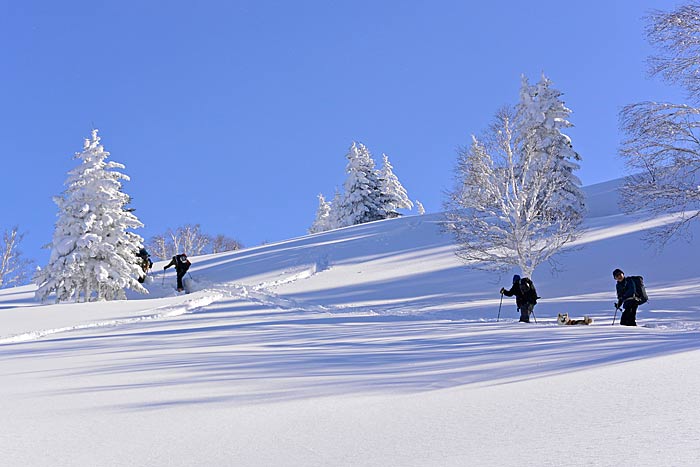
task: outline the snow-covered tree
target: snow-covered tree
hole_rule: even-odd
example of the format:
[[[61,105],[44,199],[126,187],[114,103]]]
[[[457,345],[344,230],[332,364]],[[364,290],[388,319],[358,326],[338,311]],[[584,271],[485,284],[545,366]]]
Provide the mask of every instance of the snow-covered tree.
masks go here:
[[[328,219],[328,224],[329,230],[338,228],[343,226],[342,221],[340,217],[341,213],[339,212],[340,204],[341,206],[342,195],[341,191],[336,187],[333,199],[330,203],[330,209]]]
[[[202,232],[200,224],[186,224],[178,228],[175,232],[171,232],[171,236],[173,237],[174,243],[178,248],[176,249],[177,253],[186,253],[189,255],[199,255],[204,253],[211,240],[209,236]]]
[[[548,189],[553,198],[547,202],[547,208],[556,210],[551,216],[562,216],[578,224],[585,213],[585,196],[581,187],[581,180],[573,173],[580,168],[578,162],[582,159],[573,149],[570,138],[561,131],[573,126],[568,120],[571,112],[560,99],[562,93],[551,86],[551,81],[543,74],[540,81],[535,86],[530,86],[526,78],[522,76],[520,102],[517,118],[518,132],[526,151],[534,151],[533,162],[537,164],[543,164],[543,170],[549,171],[550,185]]]
[[[4,230],[0,243],[0,288],[4,288],[23,284],[29,278],[29,271],[32,261],[24,258],[19,246],[25,234],[19,232],[19,227],[15,226],[9,230]]]
[[[579,166],[572,161],[580,158],[572,149],[570,141],[560,130],[570,125],[567,119],[570,112],[559,99],[560,93],[550,88],[551,84],[545,77],[534,87],[523,80],[519,105],[514,110],[506,108],[498,113],[495,122],[482,140],[472,137],[471,147],[461,150],[455,172],[456,186],[448,195],[445,225],[455,236],[458,245],[456,254],[474,268],[503,271],[519,266],[522,275],[531,277],[536,267],[544,261],[553,262],[553,256],[567,243],[576,238],[583,215],[583,198],[573,171]]]
[[[423,215],[425,214],[425,210],[423,205],[422,204],[419,200],[415,200],[415,204],[419,215]]]
[[[214,236],[208,234],[202,231],[200,224],[186,224],[175,229],[169,229],[163,234],[158,234],[151,237],[147,243],[147,247],[152,254],[157,257],[164,260],[181,253],[185,253],[189,255],[199,255],[209,253],[217,253],[237,250],[243,247],[242,243],[223,234],[218,234]]]
[[[386,218],[386,212],[383,208],[381,199],[382,193],[374,162],[367,148],[362,144],[353,142],[346,156],[348,163],[346,169],[347,176],[344,186],[344,191],[337,210],[337,218],[341,227],[369,222]]]
[[[330,216],[331,210],[331,204],[327,202],[322,194],[318,194],[319,205],[317,211],[316,218],[311,226],[308,230],[310,234],[323,232],[331,229],[331,220]]]
[[[657,214],[678,213],[675,222],[650,230],[646,239],[662,246],[678,234],[685,234],[692,221],[700,219],[700,106],[700,80],[698,76],[700,68],[700,4],[692,2],[669,12],[657,11],[648,18],[647,35],[651,44],[659,49],[660,55],[650,58],[651,72],[674,84],[680,84],[686,91],[691,104],[682,104],[646,101],[625,106],[620,114],[621,128],[626,135],[619,153],[633,173],[627,180],[621,191],[621,208],[630,214],[641,209],[647,209]]]
[[[383,153],[383,164],[378,174],[382,194],[383,210],[386,212],[388,217],[398,217],[397,209],[412,209],[413,205],[407,194],[407,192],[393,171],[393,167],[390,162],[387,155]]]
[[[218,234],[211,238],[210,246],[212,253],[216,253],[239,250],[244,246],[237,240],[229,237],[223,234]]]
[[[137,280],[141,271],[134,256],[142,246],[143,238],[129,230],[144,226],[127,207],[129,196],[122,192],[122,181],[128,181],[129,177],[119,172],[125,165],[106,160],[109,155],[101,145],[97,130],[93,130],[90,140],[86,138],[83,151],[74,156],[80,161],[77,167],[69,171],[64,192],[53,199],[58,207],[58,212],[48,265],[37,273],[35,280],[39,287],[35,294],[43,301],[54,291],[57,302],[126,299],[125,290],[129,288],[142,293],[148,293]]]
[[[175,255],[168,241],[167,237],[163,234],[158,234],[151,237],[147,245],[147,247],[151,254],[160,259],[163,260],[167,259]]]

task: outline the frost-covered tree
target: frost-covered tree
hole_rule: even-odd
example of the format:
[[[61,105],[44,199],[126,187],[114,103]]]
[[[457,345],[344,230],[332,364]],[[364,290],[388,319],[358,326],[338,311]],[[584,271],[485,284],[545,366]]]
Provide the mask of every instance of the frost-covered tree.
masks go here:
[[[185,252],[189,255],[199,255],[204,253],[211,241],[210,236],[202,232],[200,224],[186,224],[178,228],[172,235],[175,244],[178,245],[177,253]]]
[[[419,200],[415,200],[415,204],[419,215],[423,215],[425,214],[425,210],[423,205]]]
[[[700,219],[700,106],[700,8],[700,4],[692,2],[669,12],[657,11],[648,17],[647,35],[650,43],[659,50],[660,54],[649,59],[651,75],[659,75],[668,82],[681,85],[687,92],[690,104],[682,104],[647,101],[625,106],[620,115],[621,128],[626,135],[619,153],[633,173],[627,180],[621,191],[621,207],[627,214],[646,208],[655,214],[678,213],[675,222],[650,230],[646,239],[661,246],[676,235],[686,233],[691,221]]]
[[[0,237],[0,288],[12,287],[23,284],[29,278],[29,271],[32,261],[24,258],[19,246],[25,235],[19,232],[19,227],[15,225],[12,229],[3,231],[2,239]]]
[[[210,244],[210,248],[212,253],[216,253],[239,250],[244,246],[237,240],[229,237],[223,234],[217,234],[211,238]]]
[[[319,204],[314,222],[308,230],[310,234],[323,232],[331,229],[331,220],[330,216],[331,210],[331,204],[325,200],[325,197],[321,194],[318,195]]]
[[[521,80],[520,103],[516,122],[524,150],[533,152],[533,164],[544,164],[544,170],[549,171],[550,184],[548,190],[553,198],[547,201],[547,208],[557,210],[551,216],[562,216],[577,224],[581,221],[585,212],[585,196],[581,187],[581,180],[573,173],[580,168],[579,162],[582,158],[573,149],[570,138],[561,131],[573,126],[568,120],[571,110],[566,107],[560,97],[562,93],[551,86],[551,81],[543,75],[536,85],[530,86],[524,75]]]
[[[152,254],[161,259],[170,259],[171,257],[180,253],[186,253],[189,255],[197,255],[237,250],[243,247],[242,243],[223,234],[218,234],[214,236],[202,232],[200,224],[186,224],[175,229],[169,229],[163,234],[158,234],[151,237],[147,243],[147,247]]]
[[[83,151],[74,156],[80,161],[77,167],[69,171],[64,192],[53,199],[58,207],[58,212],[48,265],[36,274],[35,280],[39,287],[35,294],[43,301],[54,291],[57,302],[126,299],[125,290],[130,288],[142,293],[148,293],[137,280],[140,273],[135,254],[142,246],[142,238],[129,230],[144,226],[127,207],[129,196],[122,192],[122,182],[130,178],[117,170],[124,169],[124,165],[106,160],[109,155],[100,143],[97,130],[93,130],[90,140],[86,138]]]
[[[344,184],[344,191],[337,209],[337,218],[340,227],[354,225],[387,218],[381,201],[382,193],[374,162],[367,148],[362,144],[353,142],[346,156],[348,163],[346,167],[347,177]]]
[[[531,277],[536,267],[544,261],[553,262],[553,256],[567,243],[576,238],[583,215],[583,198],[573,172],[579,166],[572,161],[580,158],[572,149],[569,138],[561,133],[561,129],[571,126],[567,119],[570,112],[559,99],[560,93],[551,89],[551,83],[544,77],[537,85],[531,86],[523,79],[519,104],[513,109],[503,109],[497,115],[494,123],[482,139],[472,138],[471,146],[461,150],[455,172],[456,187],[448,193],[446,226],[455,236],[457,247],[456,254],[474,268],[502,271],[518,267],[523,275]]]
[[[329,230],[338,228],[343,226],[342,221],[339,210],[341,203],[342,198],[342,194],[340,190],[336,187],[333,199],[330,203],[330,209],[328,219],[328,224]]]
[[[378,175],[382,195],[383,209],[387,214],[388,217],[398,217],[397,209],[412,209],[413,205],[407,194],[407,192],[393,171],[393,167],[390,163],[387,154],[382,154],[383,163]]]
[[[163,234],[158,234],[153,236],[152,236],[146,246],[152,255],[163,260],[171,257],[175,254],[172,249],[168,241],[168,238]]]

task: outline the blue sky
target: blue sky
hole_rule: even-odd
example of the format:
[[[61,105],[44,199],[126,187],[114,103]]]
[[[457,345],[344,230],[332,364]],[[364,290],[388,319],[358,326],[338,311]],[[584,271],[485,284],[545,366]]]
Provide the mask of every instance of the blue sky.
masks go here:
[[[444,190],[450,187],[457,149],[486,127],[499,106],[516,103],[521,73],[536,81],[543,71],[563,93],[575,127],[569,133],[583,160],[579,175],[585,186],[619,177],[625,170],[616,153],[620,140],[617,116],[622,105],[646,99],[682,101],[680,91],[646,75],[645,59],[652,51],[645,38],[643,16],[653,9],[670,9],[678,3],[660,0],[522,1],[480,2],[454,1],[246,1],[158,2],[18,1],[0,0],[0,91],[1,229],[17,224],[27,233],[23,245],[25,255],[44,265],[49,253],[39,247],[51,240],[57,210],[51,199],[62,191],[64,180],[92,127],[98,127],[105,147],[133,180],[124,186],[145,228],[137,232],[146,238],[186,223],[199,223],[208,234],[225,233],[249,246],[304,235],[315,216],[318,192],[330,198],[344,180],[345,154],[353,139],[366,144],[379,164],[385,151],[412,200],[419,199],[430,213],[441,209]]]

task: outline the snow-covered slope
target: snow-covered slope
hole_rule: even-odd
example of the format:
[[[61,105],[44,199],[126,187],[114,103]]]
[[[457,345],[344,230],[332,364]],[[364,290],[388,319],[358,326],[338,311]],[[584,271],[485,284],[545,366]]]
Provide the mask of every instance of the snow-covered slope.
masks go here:
[[[700,273],[697,241],[673,243],[660,253],[647,249],[640,239],[645,229],[669,220],[622,216],[617,208],[617,180],[587,188],[589,212],[584,237],[560,259],[564,270],[553,276],[542,265],[534,278],[542,299],[535,309],[538,324],[519,324],[512,299],[503,300],[498,323],[500,287],[509,285],[510,274],[500,277],[465,268],[453,255],[451,238],[441,230],[437,214],[381,221],[224,254],[194,258],[189,281],[194,293],[180,297],[171,292],[175,277],[157,272],[147,285],[152,295],[121,302],[38,306],[31,298],[33,287],[0,290],[0,406],[7,422],[0,436],[0,451],[10,465],[47,465],[46,452],[52,453],[51,465],[649,465],[693,465],[700,456],[700,410],[692,402],[700,385]],[[638,312],[639,329],[611,326],[615,296],[612,269],[644,275],[651,301]],[[593,326],[558,326],[553,322],[558,312],[595,318]]]

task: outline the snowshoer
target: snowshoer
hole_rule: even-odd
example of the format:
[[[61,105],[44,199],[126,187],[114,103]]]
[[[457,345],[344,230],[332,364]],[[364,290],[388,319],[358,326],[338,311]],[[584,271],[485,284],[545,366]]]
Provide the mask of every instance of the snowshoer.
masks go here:
[[[171,262],[164,266],[164,270],[165,270],[174,265],[176,269],[177,279],[177,291],[181,292],[185,290],[183,284],[183,278],[189,268],[191,264],[187,257],[185,253],[180,254],[172,257]]]
[[[150,255],[145,248],[141,248],[136,255],[138,259],[137,262],[141,266],[143,273],[138,279],[139,282],[142,283],[144,282],[149,269],[151,269],[153,265],[153,261],[150,259]]]
[[[528,278],[522,278],[518,275],[514,275],[511,290],[506,290],[505,288],[501,288],[500,293],[509,297],[515,296],[516,300],[516,305],[520,313],[520,322],[530,323],[529,317],[533,312],[538,297],[533,282]]]
[[[627,278],[621,269],[615,269],[613,272],[613,276],[616,281],[617,302],[615,303],[616,309],[623,308],[620,321],[620,325],[631,326],[636,326],[636,313],[638,305],[637,294],[635,283],[631,278]]]

